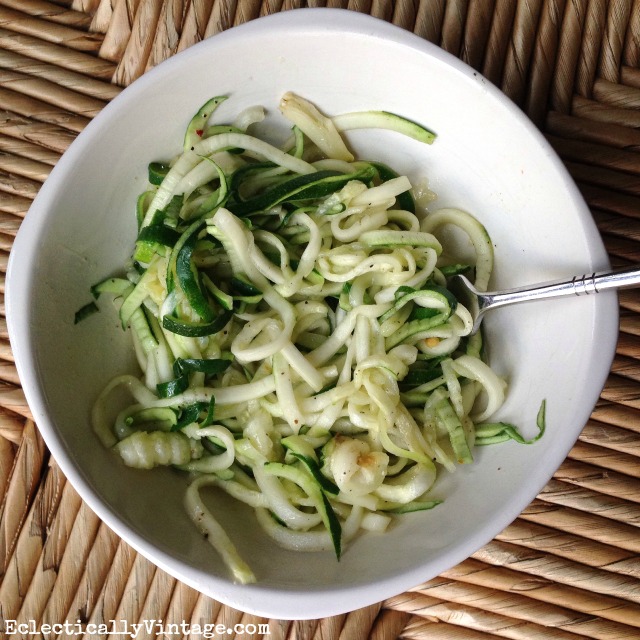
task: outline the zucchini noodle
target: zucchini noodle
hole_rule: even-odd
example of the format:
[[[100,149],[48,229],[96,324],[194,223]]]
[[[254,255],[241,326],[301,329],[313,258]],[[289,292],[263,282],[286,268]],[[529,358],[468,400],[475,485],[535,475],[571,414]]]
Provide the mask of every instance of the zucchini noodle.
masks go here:
[[[112,294],[124,329],[130,332],[142,375],[122,375],[110,381],[95,402],[91,422],[103,445],[115,451],[126,465],[143,470],[168,465],[189,478],[185,510],[240,583],[257,580],[224,529],[224,513],[212,514],[204,504],[204,491],[222,490],[255,511],[255,520],[267,535],[285,548],[307,551],[333,550],[338,558],[359,531],[386,531],[401,514],[432,509],[441,502],[433,488],[439,473],[473,461],[474,446],[512,439],[528,443],[513,425],[486,422],[504,402],[506,384],[482,359],[482,336],[472,333],[471,315],[447,288],[447,277],[463,271],[485,289],[493,266],[493,248],[485,228],[467,212],[450,208],[429,213],[417,211],[411,182],[382,163],[356,160],[341,133],[356,128],[385,128],[430,145],[436,134],[403,117],[383,111],[361,112],[330,118],[302,97],[287,92],[279,108],[294,132],[282,148],[251,134],[251,126],[264,118],[264,108],[254,108],[239,114],[231,124],[208,124],[223,96],[211,99],[196,113],[188,127],[181,154],[168,163],[151,162],[148,186],[137,205],[138,233],[133,254],[121,277],[109,278],[92,287],[93,295]],[[474,264],[448,264],[437,232],[443,225],[455,225],[468,235],[477,255]],[[540,436],[545,421],[539,416]]]

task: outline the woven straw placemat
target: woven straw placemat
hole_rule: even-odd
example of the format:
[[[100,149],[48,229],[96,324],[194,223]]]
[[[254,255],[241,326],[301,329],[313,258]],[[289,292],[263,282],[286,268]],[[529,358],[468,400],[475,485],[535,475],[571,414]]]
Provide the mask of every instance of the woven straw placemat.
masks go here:
[[[80,637],[86,623],[161,621],[166,625],[220,624],[216,637],[345,640],[365,638],[567,640],[640,638],[640,294],[631,289],[620,294],[621,322],[616,358],[598,404],[568,458],[542,492],[507,529],[468,560],[409,592],[343,616],[303,622],[265,620],[236,611],[192,590],[149,563],[118,538],[82,502],[49,455],[30,416],[13,362],[2,307],[0,321],[0,637],[7,621],[29,622],[39,630],[44,624],[74,623],[46,637]],[[585,196],[615,267],[640,262],[640,0],[429,0],[419,1],[357,0],[302,2],[291,0],[0,0],[0,292],[4,291],[4,273],[13,238],[38,189],[70,142],[119,90],[164,59],[206,37],[261,15],[303,6],[337,6],[372,14],[419,34],[474,66],[521,106],[557,150]],[[157,637],[156,630],[141,630],[137,638]],[[29,628],[9,637],[36,637]]]

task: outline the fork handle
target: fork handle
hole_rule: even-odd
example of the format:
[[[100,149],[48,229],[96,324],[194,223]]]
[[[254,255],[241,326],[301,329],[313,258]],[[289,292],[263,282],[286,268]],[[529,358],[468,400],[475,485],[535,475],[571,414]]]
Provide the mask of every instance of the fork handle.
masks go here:
[[[579,295],[595,293],[610,289],[618,289],[636,286],[640,284],[640,268],[637,264],[632,267],[609,271],[597,272],[583,276],[579,278],[575,277],[572,280],[575,294]]]
[[[592,273],[574,277],[568,280],[565,279],[511,289],[499,292],[487,292],[482,295],[481,308],[502,306],[514,303],[574,295],[587,295],[613,289],[618,289],[632,287],[640,285],[640,265],[635,265],[627,268]]]

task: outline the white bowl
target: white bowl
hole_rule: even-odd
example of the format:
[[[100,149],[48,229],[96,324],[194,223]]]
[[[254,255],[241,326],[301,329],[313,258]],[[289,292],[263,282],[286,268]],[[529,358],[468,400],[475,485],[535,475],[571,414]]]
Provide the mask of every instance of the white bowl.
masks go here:
[[[222,496],[213,496],[220,518],[257,574],[257,585],[235,585],[218,557],[196,531],[181,505],[185,484],[171,471],[142,472],[115,466],[113,455],[102,447],[89,427],[90,406],[109,377],[134,368],[129,339],[119,328],[114,314],[102,313],[74,326],[74,312],[87,301],[89,286],[118,270],[130,253],[135,235],[134,199],[145,185],[147,162],[169,157],[179,150],[185,126],[196,108],[214,94],[231,96],[219,109],[220,119],[252,104],[266,105],[276,122],[279,97],[289,89],[303,95],[329,114],[378,108],[396,112],[432,128],[439,136],[429,147],[395,134],[354,132],[347,137],[360,157],[380,159],[413,178],[427,176],[438,197],[437,206],[457,206],[472,212],[486,225],[496,248],[494,287],[509,287],[607,267],[607,256],[589,212],[564,167],[539,132],[518,109],[478,73],[426,41],[380,20],[350,11],[306,8],[261,18],[200,43],[153,69],[111,102],[78,137],[52,171],[24,221],[14,245],[8,272],[7,314],[12,345],[27,400],[47,444],[66,476],[91,508],[128,543],[171,575],[230,606],[272,618],[321,618],[369,605],[410,588],[461,562],[505,528],[538,493],[564,459],[591,413],[608,373],[617,338],[617,299],[613,293],[495,311],[486,321],[492,366],[509,379],[509,396],[498,418],[519,424],[526,435],[535,433],[535,417],[542,398],[547,400],[547,433],[536,445],[503,444],[476,451],[476,461],[443,480],[436,489],[446,502],[433,511],[407,515],[385,535],[365,534],[352,543],[339,562],[329,554],[284,552],[260,533],[247,512]]]

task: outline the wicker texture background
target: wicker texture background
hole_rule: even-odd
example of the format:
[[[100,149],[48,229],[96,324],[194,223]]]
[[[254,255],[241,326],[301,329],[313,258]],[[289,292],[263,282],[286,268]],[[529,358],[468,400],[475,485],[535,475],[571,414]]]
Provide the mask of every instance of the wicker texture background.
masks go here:
[[[453,569],[407,593],[365,609],[328,619],[298,622],[259,619],[219,604],[167,576],[117,538],[82,502],[49,455],[30,416],[14,366],[2,307],[0,323],[0,637],[5,619],[39,623],[161,620],[168,623],[269,624],[269,640],[393,639],[562,640],[640,638],[640,294],[633,290],[620,293],[621,329],[615,362],[597,407],[568,458],[536,500],[491,543]],[[593,212],[614,266],[640,263],[640,0],[434,0],[397,2],[372,0],[302,2],[283,0],[0,0],[0,292],[4,292],[4,273],[13,238],[35,194],[62,153],[81,130],[120,90],[158,62],[210,35],[265,14],[305,6],[338,6],[375,15],[416,33],[470,63],[511,97],[548,137],[575,178]]]

